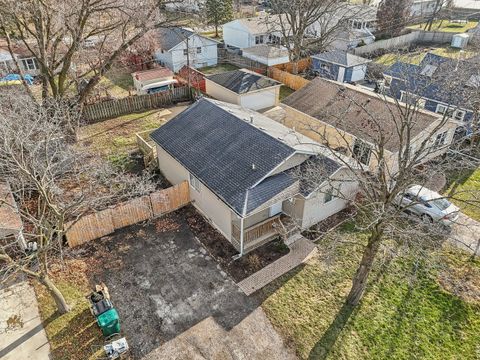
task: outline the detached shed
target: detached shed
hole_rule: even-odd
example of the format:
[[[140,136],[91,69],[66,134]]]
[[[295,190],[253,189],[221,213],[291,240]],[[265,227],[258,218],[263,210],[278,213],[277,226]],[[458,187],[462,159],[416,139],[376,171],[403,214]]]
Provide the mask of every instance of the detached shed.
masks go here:
[[[174,86],[177,82],[174,78],[173,72],[169,69],[162,67],[153,69],[131,73],[133,80],[135,89],[138,95],[157,92],[169,89]]]
[[[15,201],[10,187],[8,183],[0,183],[0,246],[10,245],[16,242],[24,249],[26,246],[22,233],[23,229],[23,224]]]
[[[257,110],[264,109],[278,105],[281,83],[270,78],[245,69],[231,71],[212,75],[206,77],[206,93],[216,99],[238,105],[248,109]]]
[[[312,70],[322,77],[340,82],[354,82],[364,80],[366,75],[367,65],[371,60],[357,56],[341,50],[336,50],[318,54],[312,56]]]
[[[243,56],[250,59],[266,65],[270,66],[287,63],[289,62],[289,57],[288,50],[282,46],[264,45],[259,45],[244,49],[243,50]]]

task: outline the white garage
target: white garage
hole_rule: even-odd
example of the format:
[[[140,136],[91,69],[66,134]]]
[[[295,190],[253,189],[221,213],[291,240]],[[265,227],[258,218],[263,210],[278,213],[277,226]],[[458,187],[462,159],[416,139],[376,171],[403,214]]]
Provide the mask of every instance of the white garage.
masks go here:
[[[278,105],[281,83],[267,77],[245,69],[241,69],[213,75],[206,77],[206,91],[208,95],[216,99],[238,105],[253,110],[260,110],[272,107]]]

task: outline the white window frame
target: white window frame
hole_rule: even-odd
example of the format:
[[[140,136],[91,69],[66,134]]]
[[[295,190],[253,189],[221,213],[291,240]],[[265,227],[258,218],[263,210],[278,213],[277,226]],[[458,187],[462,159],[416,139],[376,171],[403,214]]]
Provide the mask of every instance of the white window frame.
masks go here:
[[[265,42],[265,36],[263,35],[255,35],[255,44],[257,45],[264,44]]]
[[[198,192],[200,192],[200,183],[199,179],[195,177],[195,176],[190,173],[189,174],[189,180],[190,186]]]
[[[199,54],[203,53],[202,52],[202,47],[197,47],[196,49],[196,53]]]
[[[367,167],[370,163],[371,157],[373,149],[371,145],[364,141],[360,139],[356,138],[354,141],[352,148],[352,157],[362,164],[366,165]],[[355,148],[363,148],[363,149],[361,154],[355,154]],[[366,151],[368,151],[366,162],[361,161],[361,159],[365,154]],[[358,141],[358,146],[357,144]]]
[[[334,197],[333,192],[333,188],[329,188],[328,190],[324,192],[324,196],[323,203],[326,204],[332,201],[333,201]]]
[[[440,133],[437,133],[434,142],[433,147],[436,148],[440,148],[446,145],[446,141],[448,136],[448,131],[444,131]]]
[[[188,55],[188,49],[183,49],[183,55],[186,56]]]
[[[454,119],[458,121],[463,121],[467,111],[459,109],[455,109],[446,105],[441,104],[437,104],[436,110],[435,112],[442,115],[446,115],[449,119],[450,118]]]
[[[35,58],[23,58],[25,59],[21,59],[21,61],[23,66],[27,71],[36,70],[38,69],[37,64]]]
[[[388,87],[392,86],[391,85],[391,83],[393,79],[393,77],[389,75],[384,75],[385,82],[385,86]]]

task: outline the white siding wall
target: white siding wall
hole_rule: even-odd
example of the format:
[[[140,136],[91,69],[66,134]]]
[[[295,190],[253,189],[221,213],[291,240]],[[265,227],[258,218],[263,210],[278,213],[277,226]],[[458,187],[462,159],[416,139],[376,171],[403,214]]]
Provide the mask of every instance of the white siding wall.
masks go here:
[[[279,91],[280,87],[275,87],[273,88],[269,88],[264,90],[256,91],[250,94],[244,94],[240,96],[240,105],[246,108],[254,110],[259,110],[274,106],[279,103]]]
[[[155,57],[157,61],[158,62],[164,66],[168,68],[173,71],[173,64],[172,53],[167,51],[164,51],[163,54],[160,50],[155,52]]]
[[[240,105],[240,96],[237,94],[233,92],[228,90],[221,86],[207,79],[206,80],[206,93],[216,99],[234,104]]]
[[[347,206],[350,198],[352,200],[358,190],[358,183],[347,181],[341,181],[348,179],[348,175],[347,170],[340,170],[334,177],[330,183],[325,185],[321,188],[310,198],[305,200],[304,205],[301,227],[304,229],[311,227],[313,225],[342,210]],[[330,201],[324,204],[325,192],[331,187],[339,191],[342,195],[339,197],[335,197]]]
[[[232,220],[230,208],[203,184],[200,184],[200,191],[195,190],[194,188],[190,187],[190,197],[195,207],[206,217],[208,221],[228,239],[231,240],[231,224]],[[177,161],[159,146],[157,146],[157,155],[160,170],[167,180],[173,184],[177,184],[185,180],[189,181],[189,172]]]
[[[199,68],[207,66],[212,66],[216,65],[218,60],[217,47],[217,43],[209,39],[197,35],[193,35],[188,39],[189,57],[190,67]],[[163,55],[159,50],[155,54],[157,60],[164,63],[166,67],[177,73],[183,66],[187,65],[187,55],[183,53],[187,48],[187,44],[186,40],[169,51],[164,51]],[[197,54],[197,48],[201,48],[201,52]]]
[[[236,47],[241,48],[247,48],[255,45],[254,36],[253,38],[246,28],[241,25],[238,21],[235,20],[223,25],[223,39],[225,44]]]
[[[353,68],[352,77],[351,81],[356,82],[354,81],[359,81],[365,79],[367,69],[367,65],[365,63],[364,65],[360,65],[356,66]]]
[[[255,55],[244,51],[243,56],[252,60],[259,62],[268,66],[270,66],[287,63],[289,62],[289,58],[288,55],[282,57],[268,58],[260,56]]]

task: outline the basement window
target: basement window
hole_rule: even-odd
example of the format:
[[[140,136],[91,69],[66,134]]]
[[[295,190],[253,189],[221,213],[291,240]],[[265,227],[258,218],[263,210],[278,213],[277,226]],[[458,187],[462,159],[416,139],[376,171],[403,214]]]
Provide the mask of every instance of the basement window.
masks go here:
[[[200,190],[200,181],[195,176],[190,173],[189,176],[190,186],[196,190],[198,193]]]

